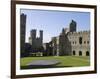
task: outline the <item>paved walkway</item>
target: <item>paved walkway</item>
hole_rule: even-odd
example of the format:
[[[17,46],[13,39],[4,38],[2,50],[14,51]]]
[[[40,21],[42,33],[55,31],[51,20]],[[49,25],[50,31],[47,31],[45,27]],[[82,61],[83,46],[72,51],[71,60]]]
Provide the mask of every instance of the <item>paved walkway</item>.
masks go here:
[[[29,66],[52,66],[56,65],[60,63],[60,61],[56,60],[36,60],[34,61],[33,61],[27,64]]]

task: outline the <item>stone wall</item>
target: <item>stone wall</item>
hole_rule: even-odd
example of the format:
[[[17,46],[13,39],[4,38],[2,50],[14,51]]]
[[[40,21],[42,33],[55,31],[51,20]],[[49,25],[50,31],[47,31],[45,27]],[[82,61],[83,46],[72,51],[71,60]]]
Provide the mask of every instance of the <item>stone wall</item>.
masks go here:
[[[88,31],[82,31],[84,32],[79,32],[69,33],[68,36],[69,40],[71,43],[72,49],[72,53],[71,51],[72,55],[79,56],[80,55],[81,57],[81,53],[78,52],[82,52],[82,56],[86,56],[86,52],[90,52],[90,32]]]
[[[59,36],[55,37],[53,37],[52,42],[53,51],[52,51],[54,56],[64,56],[65,55],[70,56],[74,55],[72,56],[89,56],[90,54],[90,31],[84,31],[76,32],[77,29],[76,28],[77,23],[76,22],[72,20],[72,23],[71,21],[69,28],[71,29],[65,28],[63,28],[62,31]]]

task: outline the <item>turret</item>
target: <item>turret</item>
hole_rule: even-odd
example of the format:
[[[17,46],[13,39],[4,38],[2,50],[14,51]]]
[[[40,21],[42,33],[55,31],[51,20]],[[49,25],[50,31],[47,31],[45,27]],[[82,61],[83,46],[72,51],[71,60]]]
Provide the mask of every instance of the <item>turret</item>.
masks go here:
[[[70,32],[76,32],[76,28],[77,24],[74,20],[72,20],[69,27],[70,28]]]
[[[33,38],[31,39],[36,39],[36,29],[32,29],[30,33],[32,33],[29,35]]]
[[[43,42],[43,30],[40,30],[40,35],[41,45]]]

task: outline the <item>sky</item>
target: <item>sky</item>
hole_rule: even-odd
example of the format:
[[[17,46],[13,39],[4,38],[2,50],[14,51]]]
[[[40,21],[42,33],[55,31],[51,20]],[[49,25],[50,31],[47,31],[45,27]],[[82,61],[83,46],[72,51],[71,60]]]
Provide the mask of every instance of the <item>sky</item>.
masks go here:
[[[47,10],[43,10],[27,9],[21,9],[20,13],[22,14],[23,13],[27,15],[26,24],[26,37],[25,41],[28,42],[28,39],[30,35],[30,31],[33,29],[37,29],[37,37],[39,37],[39,30],[43,30],[43,42],[45,43],[50,41],[52,37],[58,36],[61,32],[62,30],[62,28],[69,28],[69,25],[72,20],[76,21],[77,23],[77,31],[91,30],[90,29],[90,13],[88,12],[82,12],[66,11],[59,11]]]

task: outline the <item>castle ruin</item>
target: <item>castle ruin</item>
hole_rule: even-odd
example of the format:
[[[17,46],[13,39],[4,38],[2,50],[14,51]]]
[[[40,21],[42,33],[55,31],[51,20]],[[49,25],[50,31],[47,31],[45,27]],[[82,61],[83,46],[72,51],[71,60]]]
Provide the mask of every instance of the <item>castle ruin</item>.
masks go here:
[[[43,32],[44,31],[40,30],[40,37],[36,37],[37,31],[36,33],[36,29],[32,29],[30,33],[29,42],[29,43],[32,47],[32,52],[35,52],[40,49],[40,51],[43,45]]]
[[[76,25],[77,27],[77,23],[73,20],[72,20],[69,26],[69,30],[68,28],[63,28],[61,34],[59,36],[55,37],[52,38],[52,43],[53,51],[53,55],[58,56],[68,55],[69,56],[89,56],[90,54],[90,31],[81,31],[77,32],[76,29],[77,31]]]
[[[36,29],[32,29],[30,32],[29,42],[30,43],[26,44],[30,46],[27,46],[32,48],[27,50],[29,50],[29,52],[34,53],[32,52],[38,53],[36,52],[41,51],[42,53],[46,52],[45,53],[48,57],[49,55],[56,56],[66,56],[64,55],[69,56],[90,56],[90,31],[81,31],[77,32],[77,23],[73,20],[72,20],[69,25],[69,28],[63,28],[61,34],[60,32],[59,36],[52,37],[52,40],[48,43],[43,44],[43,30],[40,30],[40,36],[38,37],[36,37],[37,32],[36,32],[37,30]],[[25,35],[26,29],[26,16],[25,14],[21,14],[20,19],[20,25],[21,29],[20,36],[21,50],[21,54],[25,53],[25,37],[26,33]]]

